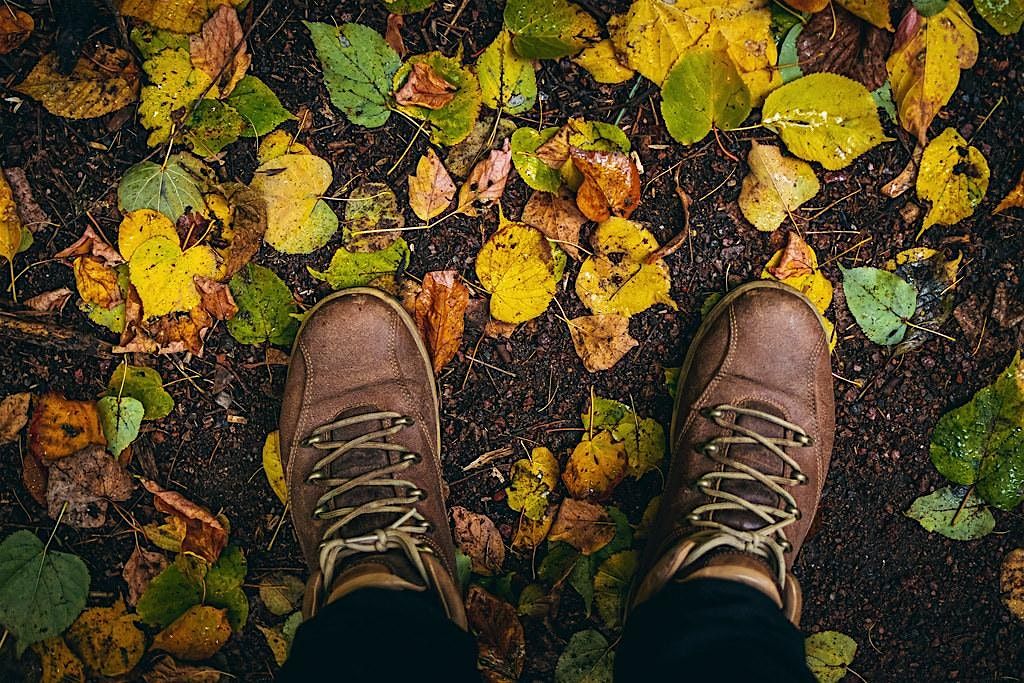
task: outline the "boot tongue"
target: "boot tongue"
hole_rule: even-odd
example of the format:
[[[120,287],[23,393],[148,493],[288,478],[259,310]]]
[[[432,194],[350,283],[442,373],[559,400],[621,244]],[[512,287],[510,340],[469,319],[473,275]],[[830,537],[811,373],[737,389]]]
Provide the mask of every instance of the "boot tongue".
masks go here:
[[[785,474],[786,465],[779,457],[760,444],[741,444],[730,446],[727,453],[729,457],[767,475],[781,476]],[[718,489],[732,494],[754,504],[778,507],[783,504],[779,496],[760,482],[744,479],[728,479],[721,482]],[[715,511],[711,518],[733,528],[748,531],[753,531],[767,525],[762,518],[750,512],[738,510]],[[757,433],[766,438],[785,438],[787,434],[785,429],[775,424],[762,419],[746,415],[736,415],[735,423],[739,426]],[[762,404],[751,403],[742,407],[774,414],[778,411]]]

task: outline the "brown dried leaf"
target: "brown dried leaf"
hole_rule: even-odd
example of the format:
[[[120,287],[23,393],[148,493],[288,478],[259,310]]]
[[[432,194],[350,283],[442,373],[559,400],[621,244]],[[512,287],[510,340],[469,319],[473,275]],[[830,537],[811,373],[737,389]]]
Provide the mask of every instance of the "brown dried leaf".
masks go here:
[[[415,299],[414,314],[417,325],[432,355],[434,371],[438,373],[457,353],[461,343],[464,329],[465,313],[469,300],[469,290],[462,282],[456,270],[430,272],[425,275],[421,289]]]
[[[566,124],[550,139],[538,147],[535,153],[536,157],[552,169],[560,169],[570,157],[570,150],[569,139],[570,135],[574,129],[571,122]]]
[[[1024,302],[1020,297],[1012,295],[1009,291],[1009,285],[1003,281],[998,283],[993,297],[992,312],[992,318],[1005,328],[1011,328],[1024,321]]]
[[[565,190],[557,194],[536,190],[530,198],[523,210],[521,221],[537,228],[549,239],[556,242],[573,260],[580,260],[579,241],[580,230],[587,219],[579,210],[573,198]]]
[[[8,54],[22,44],[30,35],[34,28],[34,20],[29,14],[5,4],[0,11],[0,55]]]
[[[209,510],[190,501],[177,492],[166,490],[150,480],[142,479],[143,486],[154,496],[154,503],[157,510],[166,514],[175,516],[184,522],[186,530],[182,543],[182,552],[192,553],[201,557],[211,564],[215,563],[227,543],[227,532],[221,523]]]
[[[1016,185],[1002,200],[996,208],[994,213],[1000,213],[1011,208],[1024,208],[1024,171],[1022,171],[1021,176]]]
[[[505,557],[505,547],[500,533],[491,519],[484,515],[472,512],[462,506],[453,506],[451,512],[456,542],[461,551],[469,557],[472,563],[472,569],[475,573],[486,576],[491,576],[500,573]]]
[[[4,168],[2,172],[11,188],[16,206],[23,226],[31,232],[36,232],[46,225],[51,224],[49,218],[36,201],[24,170],[20,167]]]
[[[470,629],[478,638],[478,664],[485,681],[519,681],[525,661],[525,633],[514,606],[499,599],[477,585],[472,585],[466,597],[466,612]]]
[[[797,38],[797,52],[800,67],[804,74],[827,72],[839,74],[860,82],[871,92],[884,84],[887,77],[885,63],[892,41],[890,34],[863,21],[836,4],[831,12],[821,12],[811,17]]]
[[[200,295],[201,305],[212,317],[218,320],[228,320],[234,317],[239,311],[227,284],[202,276],[194,276],[193,280]]]
[[[23,484],[33,499],[41,506],[46,506],[46,493],[48,477],[48,472],[46,466],[34,455],[30,452],[23,453],[22,464],[22,480]]]
[[[417,62],[412,64],[411,70],[405,82],[395,94],[396,104],[418,106],[433,110],[442,108],[453,99],[458,88],[435,71],[430,65],[423,62]]]
[[[131,477],[121,464],[102,447],[92,445],[71,456],[58,460],[49,468],[46,495],[48,514],[53,519],[60,519],[73,528],[96,528],[105,524],[108,501],[124,501],[130,497],[135,487]]]
[[[525,515],[521,515],[518,526],[512,541],[512,549],[523,551],[532,551],[546,539],[554,520],[551,507],[539,520],[533,520]]]
[[[137,546],[125,564],[122,575],[128,587],[127,601],[129,605],[134,606],[154,578],[159,574],[170,564],[166,556],[159,552],[143,550],[141,547]]]
[[[386,25],[386,29],[384,38],[388,45],[398,54],[400,58],[404,58],[407,53],[407,49],[404,43],[401,33],[404,26],[404,19],[402,15],[393,13],[388,15]]]
[[[199,33],[190,37],[190,54],[193,65],[217,81],[221,97],[227,96],[244,76],[251,63],[251,57],[248,53],[243,31],[236,10],[228,5],[221,5],[205,23]]]
[[[629,335],[629,317],[616,314],[600,314],[578,317],[568,321],[569,330],[576,351],[587,371],[594,372],[610,369],[629,351],[638,345],[638,341]]]
[[[417,217],[424,221],[428,221],[442,213],[449,207],[454,197],[456,189],[455,184],[434,150],[430,148],[419,160],[415,175],[410,175],[408,180],[410,206]]]
[[[590,555],[604,547],[613,539],[616,530],[614,522],[603,506],[588,502],[567,498],[562,501],[556,518],[547,538],[551,541],[565,541],[585,555]]]
[[[46,393],[38,400],[32,414],[28,435],[28,443],[30,452],[43,461],[50,462],[69,456],[91,445],[105,446],[106,442],[99,421],[95,401],[73,401],[55,393]]]
[[[923,154],[924,148],[920,143],[917,143],[909,161],[905,167],[897,176],[881,187],[881,193],[888,197],[893,198],[899,197],[915,185],[919,166]]]
[[[574,165],[583,176],[584,180],[577,192],[576,202],[582,214],[593,221],[601,222],[612,216],[628,218],[637,207],[640,197],[639,172],[633,159],[624,153],[616,151],[586,151],[573,148],[570,153]]]
[[[1024,621],[1024,548],[1018,548],[1009,552],[1003,560],[1000,575],[1000,590],[1004,604],[1013,615],[1019,620]]]
[[[60,288],[54,290],[42,293],[25,300],[24,305],[30,309],[40,312],[48,313],[61,311],[73,293],[69,288]]]
[[[0,444],[5,444],[17,440],[21,431],[28,422],[28,412],[33,394],[26,392],[7,395],[0,403]]]
[[[495,339],[499,338],[510,339],[514,332],[518,329],[519,325],[515,323],[509,323],[491,318],[486,322],[484,329],[484,335],[489,338]]]
[[[468,216],[477,216],[476,208],[498,201],[503,194],[511,167],[511,154],[508,139],[500,150],[491,150],[487,158],[478,162],[459,191],[458,211]]]
[[[23,82],[14,87],[16,91],[36,99],[52,114],[69,119],[83,119],[99,117],[122,108],[136,100],[140,83],[140,71],[131,54],[124,50],[100,44],[91,55],[82,55],[69,75],[58,73],[58,59],[56,53],[50,53],[42,57]]]
[[[178,659],[189,661],[196,661],[208,659],[218,652],[231,635],[231,628],[227,615],[227,610],[205,605],[195,605],[153,638],[152,649],[165,651]]]
[[[130,325],[126,322],[126,335],[122,335],[121,345],[113,348],[115,353],[135,352],[168,354],[188,352],[198,355],[202,354],[204,337],[213,323],[213,317],[201,306],[197,306],[188,313],[172,313],[147,322],[140,322]],[[126,304],[126,321],[133,320]]]
[[[784,280],[788,278],[811,274],[815,269],[814,263],[816,259],[814,253],[806,242],[802,239],[798,233],[791,231],[788,235],[788,240],[778,264],[767,268],[768,272],[778,280]]]
[[[217,280],[226,281],[248,263],[260,248],[267,228],[267,210],[265,201],[258,192],[241,183],[228,183],[221,187],[227,199],[227,206],[221,206],[223,216],[217,215],[221,220],[216,222],[213,240],[226,242],[228,246],[216,248],[221,260],[217,273]],[[208,198],[208,203],[221,201]]]
[[[102,260],[105,265],[112,267],[122,264],[124,260],[118,251],[112,246],[89,225],[78,240],[70,246],[54,255],[58,259],[68,259],[83,256],[91,256]]]
[[[223,678],[220,671],[211,667],[190,665],[179,663],[169,656],[162,656],[148,672],[142,674],[143,680],[147,683],[218,683]]]

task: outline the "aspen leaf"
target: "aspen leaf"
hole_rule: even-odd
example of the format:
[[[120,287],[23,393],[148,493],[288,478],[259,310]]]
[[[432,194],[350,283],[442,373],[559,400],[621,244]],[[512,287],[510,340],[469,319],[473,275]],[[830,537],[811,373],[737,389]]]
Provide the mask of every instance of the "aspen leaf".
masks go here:
[[[695,39],[691,32],[690,21],[681,4],[663,2],[659,0],[634,0],[626,14],[613,16],[608,27],[612,40],[619,53],[623,55],[628,66],[658,85],[664,82],[669,72],[679,59],[683,50],[694,44]]]
[[[607,498],[626,474],[627,460],[624,444],[614,440],[610,431],[603,431],[590,438],[584,438],[576,447],[571,454],[561,478],[573,498],[602,500]]]
[[[28,437],[29,450],[36,457],[45,462],[59,459],[73,454],[91,445],[105,446],[106,442],[100,424],[94,401],[73,401],[54,393],[47,393],[40,397],[33,410],[29,426]]]
[[[236,141],[241,135],[246,126],[245,122],[234,108],[220,100],[203,99],[196,104],[192,115],[188,121],[185,138],[194,152],[205,159],[219,154],[228,145]]]
[[[398,103],[398,109],[418,120],[426,120],[432,143],[440,145],[453,145],[468,137],[478,117],[481,104],[480,86],[475,75],[456,58],[449,58],[437,51],[411,57],[396,72],[393,79],[393,87],[398,93],[412,76],[414,67],[428,68],[453,88],[451,100],[436,108],[429,108],[412,103],[405,105]]]
[[[801,205],[816,195],[820,188],[818,180],[809,164],[800,160],[784,157],[776,146],[763,145],[753,140],[748,159],[750,171],[743,181],[739,201],[740,208],[746,218],[759,230],[766,232],[774,231]]]
[[[139,109],[140,123],[151,132],[146,141],[149,146],[161,145],[169,140],[172,128],[180,131],[182,114],[187,112],[194,104],[212,85],[212,78],[201,70],[193,67],[188,50],[183,49],[165,49],[143,63],[143,69],[149,78],[150,83],[142,88]],[[213,95],[217,94],[215,89],[209,91]]]
[[[204,205],[201,187],[208,178],[209,169],[196,158],[186,153],[180,153],[169,156],[163,164],[147,161],[140,162],[126,171],[118,186],[118,207],[125,214],[141,209],[150,209],[163,214],[173,222],[177,220],[189,210],[199,211]]]
[[[460,550],[470,558],[473,573],[485,576],[492,576],[500,573],[505,557],[505,547],[500,533],[492,520],[484,515],[473,512],[461,506],[453,506],[451,510],[455,541]]]
[[[391,245],[400,235],[400,231],[405,225],[405,217],[399,208],[396,194],[383,182],[362,182],[353,189],[345,203],[345,233],[358,236],[365,232],[371,233],[359,239],[372,250],[382,249]]]
[[[282,504],[288,504],[288,491],[285,478],[280,447],[280,438],[279,431],[275,430],[267,435],[262,450],[262,462],[265,475],[271,488]]]
[[[124,602],[118,599],[112,607],[96,607],[85,610],[70,628],[65,637],[69,645],[79,656],[90,675],[102,677],[112,677],[124,675],[133,669],[141,659],[146,649],[145,637],[135,624],[139,619],[138,615],[127,613]]]
[[[911,506],[904,514],[908,517],[917,521],[925,529],[951,539],[964,541],[982,538],[992,532],[996,523],[994,516],[982,500],[974,495],[972,490],[947,486],[914,500]]]
[[[628,218],[638,206],[640,197],[639,172],[633,159],[624,153],[619,151],[583,150],[571,148],[570,157],[574,166],[584,178],[577,191],[576,203],[582,214],[591,220],[599,222],[614,216]]]
[[[265,201],[267,209],[267,228],[264,238],[269,245],[281,252],[291,254],[307,254],[325,245],[338,229],[339,221],[333,210],[320,198],[333,181],[333,173],[329,164],[323,159],[312,154],[288,153],[263,162],[256,171],[251,186]]]
[[[510,477],[510,484],[505,490],[509,507],[514,511],[521,512],[528,519],[538,521],[544,518],[548,509],[550,494],[557,484],[560,470],[558,462],[549,449],[542,447],[533,448],[530,459],[520,459],[513,464]]]
[[[490,108],[513,114],[525,112],[534,106],[537,96],[537,83],[532,62],[516,53],[512,46],[512,34],[507,30],[502,30],[491,44],[486,48],[477,61],[476,68],[481,91],[482,103]]]
[[[606,38],[585,48],[571,60],[588,72],[597,83],[614,84],[622,83],[633,77],[635,71],[621,63],[613,42]]]
[[[428,221],[444,212],[451,204],[456,192],[455,184],[433,149],[428,149],[427,153],[421,157],[417,164],[416,174],[408,177],[410,206],[417,217],[424,221]]]
[[[700,141],[714,128],[728,130],[738,127],[751,112],[751,95],[725,50],[693,49],[685,52],[668,74],[662,87],[661,112],[670,135],[680,143],[687,145]]]
[[[629,335],[628,317],[615,314],[580,316],[567,322],[572,340],[577,353],[587,370],[593,372],[610,369],[630,350],[638,345],[638,341]]]
[[[555,293],[556,285],[554,263],[550,243],[539,230],[523,223],[507,222],[490,237],[477,256],[476,273],[483,287],[491,294],[490,305],[491,316],[501,321],[512,323],[524,322],[538,316],[546,310]]]
[[[118,9],[121,14],[139,19],[158,28],[179,33],[196,33],[213,10],[221,5],[239,6],[245,0],[117,0]]]
[[[796,232],[790,232],[786,247],[776,252],[764,267],[760,277],[764,279],[776,279],[804,294],[823,316],[831,304],[833,296],[833,285],[819,268],[816,253]],[[830,340],[830,348],[834,349],[837,342],[833,323],[822,316],[823,323]]]
[[[989,179],[989,168],[986,159],[978,149],[972,146],[953,128],[947,128],[929,143],[923,153],[916,183],[918,198],[932,202],[918,237],[931,226],[937,224],[952,225],[972,215],[987,193]]]
[[[97,409],[100,421],[109,450],[115,457],[119,457],[124,449],[128,447],[138,435],[145,409],[140,401],[127,396],[121,397],[107,396],[97,400]]]
[[[414,302],[414,315],[417,326],[431,353],[434,371],[438,373],[457,353],[463,337],[465,312],[469,302],[469,290],[460,279],[457,270],[428,272],[424,277],[422,287]]]
[[[262,164],[287,154],[300,154],[311,155],[309,148],[297,141],[295,136],[283,130],[274,130],[263,138],[257,151],[257,161]]]
[[[596,21],[578,5],[564,0],[508,0],[504,12],[504,25],[513,34],[513,45],[517,53],[528,59],[555,59],[577,53],[588,44],[598,39],[599,31]]]
[[[144,420],[151,420],[160,419],[167,416],[173,408],[174,400],[163,388],[163,381],[159,373],[154,368],[128,365],[121,363],[115,369],[108,383],[107,396],[124,396],[133,398],[139,401],[144,407]]]
[[[240,80],[224,102],[238,114],[244,123],[240,135],[244,137],[254,137],[266,135],[282,123],[295,118],[289,111],[285,109],[276,95],[265,83],[258,78],[247,75]]]
[[[848,669],[854,658],[857,648],[857,643],[847,635],[836,631],[825,631],[810,635],[805,640],[805,656],[808,667],[819,683],[838,683],[846,676]]]
[[[546,511],[539,520],[534,520],[525,515],[521,515],[512,543],[512,549],[532,551],[545,540],[554,521],[554,516]]]
[[[590,502],[567,498],[561,503],[548,535],[548,540],[565,542],[577,549],[584,555],[591,555],[607,545],[615,535],[615,526],[611,518],[603,506]]]
[[[110,309],[122,302],[122,294],[118,282],[118,274],[116,270],[110,267],[97,257],[89,256],[82,256],[75,259],[73,263],[73,268],[77,289],[84,302],[91,304],[103,309]]]
[[[130,278],[142,303],[145,317],[152,318],[178,311],[189,311],[200,304],[200,297],[193,280],[197,276],[212,278],[216,273],[216,257],[211,248],[204,246],[195,246],[183,252],[176,240],[161,236],[151,238],[136,249],[129,264]]]
[[[239,309],[238,313],[227,322],[227,328],[232,337],[243,344],[257,344],[268,343],[280,346],[290,346],[298,329],[298,321],[293,317],[299,310],[288,287],[272,270],[250,263],[244,267],[229,281],[229,287]]]
[[[195,605],[153,638],[152,648],[165,651],[177,658],[188,661],[196,661],[208,659],[218,652],[231,635],[231,627],[228,621],[227,610],[205,605]]]
[[[135,101],[139,91],[140,72],[131,54],[124,50],[100,44],[91,55],[80,57],[69,75],[58,73],[58,56],[53,53],[44,55],[24,80],[13,89],[36,99],[52,114],[68,119],[86,119],[98,117],[120,109]]]
[[[659,467],[666,453],[666,440],[664,430],[660,423],[651,418],[639,418],[631,411],[619,422],[614,431],[615,436],[621,439],[625,447],[627,460],[627,476],[638,479],[648,472]]]
[[[0,55],[8,54],[21,45],[31,34],[35,26],[32,16],[25,12],[11,7],[5,7],[4,11],[0,13]]]
[[[145,208],[127,212],[119,225],[118,234],[118,250],[126,261],[130,261],[137,248],[152,237],[161,236],[173,241],[178,242],[179,238],[175,225],[166,215],[154,210]]]
[[[869,339],[877,344],[892,345],[901,342],[907,330],[907,322],[913,315],[916,308],[917,289],[893,273],[868,266],[851,269],[843,269],[843,288],[848,306],[856,321]]]
[[[1024,3],[1020,0],[975,0],[974,6],[978,13],[983,18],[1001,35],[1008,36],[1019,32],[1024,22]]]
[[[856,158],[885,140],[874,101],[863,85],[845,77],[829,73],[818,73],[809,75],[786,84],[768,95],[762,109],[762,125],[778,133],[793,154],[808,161],[815,161],[831,171],[847,167]]]

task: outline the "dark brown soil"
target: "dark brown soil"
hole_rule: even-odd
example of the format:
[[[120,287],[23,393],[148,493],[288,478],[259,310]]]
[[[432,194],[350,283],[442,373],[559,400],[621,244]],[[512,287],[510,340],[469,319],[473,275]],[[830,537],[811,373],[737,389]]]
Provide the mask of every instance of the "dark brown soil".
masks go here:
[[[838,439],[817,528],[795,567],[805,592],[804,629],[840,629],[861,644],[852,668],[867,681],[1020,680],[1024,673],[1024,624],[1013,619],[999,600],[999,561],[1024,538],[1021,512],[997,513],[997,532],[978,542],[954,542],[926,532],[902,514],[914,498],[943,484],[928,458],[929,435],[940,414],[966,401],[1009,363],[1023,333],[988,320],[980,339],[966,336],[952,319],[942,330],[957,341],[932,338],[916,351],[895,360],[856,329],[838,286],[833,311],[840,339],[835,355]],[[693,259],[686,247],[669,258],[678,312],[661,306],[633,318],[630,329],[641,345],[612,371],[591,375],[582,368],[555,307],[506,341],[480,340],[478,329],[468,329],[462,350],[506,371],[496,372],[460,356],[441,373],[445,467],[451,502],[488,514],[510,535],[516,518],[501,498],[503,483],[488,470],[464,473],[462,467],[489,450],[542,443],[564,458],[579,437],[575,429],[590,392],[635,403],[638,412],[668,423],[671,407],[662,369],[679,365],[707,295],[755,277],[785,234],[760,234],[741,218],[735,202],[745,170],[710,139],[686,149],[668,139],[657,108],[657,92],[645,81],[630,100],[630,86],[601,87],[568,60],[540,64],[544,125],[558,124],[571,115],[606,121],[620,120],[646,167],[642,204],[636,214],[664,242],[681,228],[682,214],[671,177],[678,164],[682,186],[693,198]],[[151,424],[139,442],[132,467],[228,516],[233,538],[248,554],[251,585],[270,570],[304,571],[288,521],[271,545],[282,508],[265,482],[260,463],[261,443],[276,423],[285,369],[262,365],[264,349],[238,345],[221,327],[211,332],[203,358],[135,358],[159,369],[177,403],[170,418]],[[46,7],[36,7],[37,32],[19,53],[0,58],[0,152],[3,166],[24,166],[39,201],[55,224],[43,228],[19,265],[34,264],[17,283],[21,298],[74,282],[70,268],[46,260],[81,234],[90,214],[109,236],[117,230],[116,183],[128,167],[150,154],[135,116],[76,122],[56,118],[5,88],[19,81],[53,42],[53,25]],[[992,171],[989,195],[971,220],[929,231],[919,243],[965,253],[956,302],[972,300],[979,320],[988,317],[996,284],[1004,281],[1018,300],[1024,292],[1024,226],[1021,215],[989,215],[1024,167],[1019,131],[1024,109],[1024,37],[1002,38],[979,19],[981,57],[932,128],[955,127],[985,154]],[[407,147],[415,127],[399,117],[371,132],[351,125],[330,108],[302,20],[358,21],[383,31],[386,14],[380,2],[349,0],[333,11],[311,2],[276,2],[252,32],[253,72],[267,82],[293,112],[306,106],[312,116],[312,132],[302,140],[334,166],[336,194],[358,178],[388,182],[405,202],[405,179],[427,144],[421,137],[391,175],[386,173]],[[843,171],[822,173],[822,190],[801,226],[833,282],[839,283],[838,265],[879,265],[914,242],[920,220],[905,220],[914,192],[890,201],[877,190],[906,165],[910,142],[888,121],[893,142],[882,145]],[[0,393],[55,390],[77,399],[98,396],[112,370],[113,361],[59,354],[31,345],[3,344]],[[83,557],[93,574],[93,604],[108,604],[124,587],[119,573],[134,544],[129,518],[143,524],[155,518],[149,495],[137,496],[99,532],[59,527],[54,543]],[[470,0],[454,26],[449,24],[459,3],[441,0],[429,12],[408,18],[404,36],[411,52],[464,49],[467,59],[479,53],[499,29],[500,3]],[[473,259],[497,218],[493,214],[477,219],[455,218],[428,232],[410,232],[413,275],[452,267],[473,280]],[[550,680],[558,654],[572,633],[586,626],[580,602],[567,590],[551,628],[528,621],[527,679]],[[19,445],[0,447],[0,522],[4,535],[23,527],[45,535],[53,524],[21,485]],[[217,664],[245,681],[269,680],[275,666],[261,635],[251,624],[218,655]],[[280,274],[307,305],[328,291],[306,273],[306,264],[323,268],[338,240],[309,257],[284,256],[264,247],[255,260]],[[620,486],[614,498],[634,523],[661,481],[654,472],[639,482]],[[224,179],[249,180],[256,163],[254,144],[235,144],[218,171]],[[723,145],[742,159],[751,139],[768,140],[774,136],[757,130],[722,135]],[[529,193],[519,179],[510,182],[503,204],[508,215],[517,217]],[[570,317],[585,312],[573,291],[573,265],[558,299]],[[58,319],[64,326],[99,334],[71,304]],[[584,3],[601,22],[628,2]],[[8,645],[0,655],[7,680],[20,680]],[[277,624],[250,591],[254,622]],[[510,565],[522,578],[531,576],[530,558],[514,558]],[[116,44],[117,31],[109,28],[94,37]],[[537,126],[533,112],[516,123]]]

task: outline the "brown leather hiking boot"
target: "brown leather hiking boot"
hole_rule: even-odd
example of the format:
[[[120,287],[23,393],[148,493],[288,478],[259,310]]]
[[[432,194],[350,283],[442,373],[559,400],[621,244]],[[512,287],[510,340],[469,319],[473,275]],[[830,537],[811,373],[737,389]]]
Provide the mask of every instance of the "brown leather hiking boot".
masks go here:
[[[761,281],[746,284],[730,292],[708,315],[695,336],[681,370],[670,436],[672,459],[660,508],[638,573],[631,606],[647,601],[669,582],[701,577],[737,580],[759,589],[777,602],[794,624],[798,623],[802,600],[799,585],[790,570],[816,512],[829,462],[834,434],[834,400],[828,339],[817,310],[804,296],[779,282]]]
[[[294,527],[311,574],[303,608],[307,619],[323,604],[355,590],[370,587],[434,592],[449,616],[465,630],[467,621],[455,576],[454,544],[448,523],[442,487],[438,398],[430,358],[412,319],[397,302],[375,289],[353,288],[328,296],[310,311],[296,338],[286,383],[280,422],[280,443]]]

